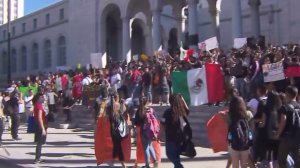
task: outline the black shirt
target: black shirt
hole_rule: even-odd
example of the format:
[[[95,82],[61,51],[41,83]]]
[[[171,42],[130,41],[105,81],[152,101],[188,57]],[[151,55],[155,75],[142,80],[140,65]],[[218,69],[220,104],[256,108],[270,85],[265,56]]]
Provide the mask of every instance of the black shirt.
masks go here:
[[[181,138],[180,138],[182,134],[181,131],[180,124],[180,120],[173,122],[173,119],[172,114],[174,114],[172,110],[173,109],[167,109],[164,114],[163,117],[164,121],[161,122],[165,125],[165,129],[166,143],[171,142],[175,143],[179,143],[181,142]]]
[[[294,109],[292,109],[289,105],[286,105],[282,106],[282,107],[279,112],[281,118],[281,115],[286,115],[286,124],[284,129],[281,135],[281,137],[287,137],[292,126],[293,119],[293,115]],[[293,108],[300,109],[300,104],[295,101],[292,102],[290,104],[295,107]]]
[[[142,79],[144,86],[149,87],[151,84],[151,80],[152,78],[150,73],[148,72],[147,72],[143,74]]]

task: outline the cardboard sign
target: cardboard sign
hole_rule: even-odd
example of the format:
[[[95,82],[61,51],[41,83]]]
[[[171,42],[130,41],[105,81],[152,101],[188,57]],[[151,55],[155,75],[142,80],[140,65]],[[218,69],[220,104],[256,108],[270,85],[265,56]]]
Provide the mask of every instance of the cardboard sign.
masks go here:
[[[285,79],[285,75],[282,61],[279,62],[271,64],[265,64],[262,66],[263,68],[264,82],[272,82],[281,80]]]
[[[83,105],[87,106],[91,106],[95,103],[96,99],[100,94],[101,86],[97,85],[93,86],[84,86],[82,94],[82,99]]]
[[[105,68],[107,63],[106,55],[102,55],[102,53],[91,53],[90,58],[90,62],[93,68],[99,69],[100,68]]]
[[[206,42],[204,42],[206,46],[206,50],[208,51],[214,49],[219,48],[218,41],[217,42],[217,37],[214,37],[210,38],[206,40],[204,41]]]
[[[234,46],[233,47],[237,49],[242,48],[246,43],[247,45],[247,38],[235,38],[234,41]]]
[[[101,53],[91,53],[90,57],[90,61],[93,68],[97,68],[97,69],[101,67],[102,66]]]

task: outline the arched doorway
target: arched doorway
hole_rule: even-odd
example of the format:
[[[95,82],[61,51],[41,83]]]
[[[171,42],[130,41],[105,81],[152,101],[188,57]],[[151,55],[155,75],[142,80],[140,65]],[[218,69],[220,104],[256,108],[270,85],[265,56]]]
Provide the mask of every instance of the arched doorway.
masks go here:
[[[137,54],[141,55],[139,54],[145,53],[145,41],[143,25],[145,26],[143,22],[139,19],[135,19],[132,24],[131,26],[132,30],[132,36],[131,40],[132,52],[133,55]]]
[[[103,38],[102,41],[102,50],[103,54],[106,53],[106,56],[113,61],[117,61],[121,59],[122,48],[122,26],[121,13],[119,7],[115,4],[108,4],[110,5],[106,6],[102,13],[101,21],[102,29],[103,29],[101,37]]]
[[[178,30],[176,28],[172,28],[169,33],[168,46],[168,52],[172,55],[173,55],[179,51],[180,51],[178,43]]]

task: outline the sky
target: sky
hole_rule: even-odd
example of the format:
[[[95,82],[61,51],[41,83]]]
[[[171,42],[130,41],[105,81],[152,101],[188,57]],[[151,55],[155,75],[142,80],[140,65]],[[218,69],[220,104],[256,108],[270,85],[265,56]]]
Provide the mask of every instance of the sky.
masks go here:
[[[43,8],[55,3],[61,1],[59,0],[24,0],[25,6],[25,15],[29,14]]]

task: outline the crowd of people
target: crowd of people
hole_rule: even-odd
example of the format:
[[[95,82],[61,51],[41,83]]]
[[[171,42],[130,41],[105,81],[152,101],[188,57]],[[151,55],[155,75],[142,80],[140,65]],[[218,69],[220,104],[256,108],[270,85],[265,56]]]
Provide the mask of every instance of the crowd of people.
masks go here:
[[[227,52],[217,49],[209,51],[202,51],[198,54],[181,56],[179,52],[175,52],[171,55],[163,51],[156,52],[154,56],[150,57],[144,56],[129,63],[109,61],[106,67],[101,69],[94,68],[69,70],[28,76],[25,80],[11,82],[5,91],[1,94],[0,133],[3,134],[3,121],[11,118],[11,133],[13,139],[19,140],[18,131],[20,120],[18,115],[20,111],[25,111],[27,117],[34,116],[36,125],[35,135],[37,144],[36,161],[40,162],[41,146],[46,142],[47,126],[47,121],[52,119],[51,114],[56,112],[58,106],[62,106],[66,116],[66,122],[72,122],[71,107],[76,103],[83,102],[83,91],[86,86],[100,86],[99,95],[95,102],[94,108],[96,120],[102,114],[107,114],[113,128],[118,127],[125,110],[121,110],[123,104],[128,105],[125,100],[131,99],[131,105],[137,109],[128,112],[134,124],[144,126],[148,106],[152,104],[170,105],[170,109],[166,111],[161,123],[165,127],[166,139],[166,148],[167,156],[176,168],[183,167],[180,161],[180,145],[182,131],[175,131],[181,129],[182,123],[189,113],[188,107],[180,94],[173,94],[171,75],[173,71],[182,71],[202,67],[206,64],[220,64],[224,75],[224,103],[229,105],[229,133],[228,140],[230,145],[229,150],[233,167],[238,168],[240,161],[241,166],[262,164],[267,160],[269,167],[276,167],[285,168],[288,156],[292,158],[296,167],[300,167],[299,146],[293,146],[300,143],[297,130],[292,130],[292,124],[295,119],[294,114],[298,114],[298,89],[300,89],[300,77],[287,77],[282,80],[271,82],[264,82],[264,74],[262,68],[264,64],[282,62],[284,68],[300,65],[300,49],[298,44],[290,44],[278,47],[270,45],[247,45],[240,49],[233,49]],[[156,167],[157,165],[151,144],[151,140],[144,138],[143,145],[145,149],[146,163],[145,167],[149,167],[148,159],[152,156]],[[113,155],[123,161],[119,138],[112,131],[114,150]],[[17,89],[22,86],[28,87],[33,86],[38,88],[37,94],[30,90],[23,96]],[[249,130],[243,141],[239,142],[241,134],[245,130]],[[296,141],[290,141],[290,132],[294,134]],[[209,102],[218,105],[221,102]],[[19,108],[23,102],[24,109]],[[114,94],[114,100],[109,98]],[[243,131],[236,132],[237,128]]]

